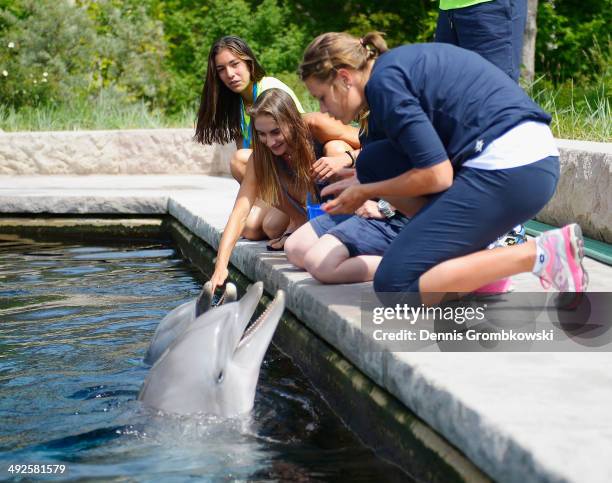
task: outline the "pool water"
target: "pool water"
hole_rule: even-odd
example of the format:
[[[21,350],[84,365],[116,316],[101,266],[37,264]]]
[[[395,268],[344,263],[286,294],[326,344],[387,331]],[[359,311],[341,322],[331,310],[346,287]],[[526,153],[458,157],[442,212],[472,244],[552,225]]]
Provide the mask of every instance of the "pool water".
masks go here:
[[[379,459],[344,426],[288,357],[271,345],[263,362],[253,413],[240,418],[183,417],[161,416],[141,406],[136,397],[149,368],[141,361],[158,322],[170,309],[198,295],[203,276],[191,268],[170,245],[158,242],[95,246],[26,240],[10,235],[0,235],[0,472],[0,480],[12,476],[6,471],[10,464],[65,464],[69,471],[61,478],[142,481],[226,480],[359,481],[405,481],[408,477],[394,466]]]

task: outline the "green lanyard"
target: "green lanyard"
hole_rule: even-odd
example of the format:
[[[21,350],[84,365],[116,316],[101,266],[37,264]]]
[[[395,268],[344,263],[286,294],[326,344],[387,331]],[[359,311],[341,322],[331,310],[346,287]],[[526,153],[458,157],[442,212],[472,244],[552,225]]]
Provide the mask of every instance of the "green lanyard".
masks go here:
[[[243,140],[243,148],[248,150],[251,146],[252,131],[250,123],[250,116],[248,122],[245,106],[242,97],[240,97],[241,107],[241,129]],[[252,94],[253,98],[253,103],[255,102],[257,95],[257,83],[254,81]]]

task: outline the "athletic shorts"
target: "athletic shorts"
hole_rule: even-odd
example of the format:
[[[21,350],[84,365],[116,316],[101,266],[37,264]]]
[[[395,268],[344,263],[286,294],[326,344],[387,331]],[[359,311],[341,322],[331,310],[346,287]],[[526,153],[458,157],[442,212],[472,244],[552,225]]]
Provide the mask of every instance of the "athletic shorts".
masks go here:
[[[326,234],[333,236],[346,246],[351,257],[362,255],[375,255],[382,256],[401,230],[409,223],[410,219],[398,213],[391,219],[383,219],[365,218],[355,215],[322,215],[309,221],[319,238]]]

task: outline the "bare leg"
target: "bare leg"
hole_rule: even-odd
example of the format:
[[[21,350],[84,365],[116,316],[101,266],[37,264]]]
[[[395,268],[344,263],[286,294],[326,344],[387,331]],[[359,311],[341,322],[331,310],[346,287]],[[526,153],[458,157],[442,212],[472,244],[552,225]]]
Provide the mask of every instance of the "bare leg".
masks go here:
[[[260,199],[257,199],[248,216],[245,227],[241,235],[250,240],[259,240],[266,239],[267,235],[263,226],[264,220],[272,208]],[[252,153],[252,149],[238,149],[234,154],[230,162],[230,170],[232,175],[237,182],[241,183],[244,177],[249,159]]]
[[[287,229],[290,220],[288,215],[276,208],[272,207],[267,212],[263,221],[262,227],[267,238],[272,239],[280,237]]]
[[[230,161],[230,171],[235,180],[240,184],[245,176],[247,163],[252,153],[252,149],[238,149],[234,154]]]
[[[303,118],[315,139],[322,143],[325,143],[331,140],[340,140],[350,145],[350,149],[356,149],[360,147],[359,136],[358,138],[359,130],[353,126],[345,125],[339,121],[334,119],[326,113],[316,112],[303,114]]]
[[[323,235],[319,241],[308,251],[304,259],[305,268],[319,282],[328,284],[337,283],[352,283],[372,281],[382,257],[373,255],[363,255],[351,258],[345,245],[332,235]]]
[[[525,272],[530,272],[535,264],[536,252],[536,245],[534,240],[530,240],[523,244],[481,251],[446,261],[437,265],[426,272],[419,278],[419,289],[423,303],[434,304],[440,302],[440,294],[449,292],[458,293],[468,293],[502,278]]]
[[[297,230],[302,226],[304,226],[305,220],[302,216],[299,220],[288,218],[286,214],[281,211],[274,208],[279,214],[284,216],[284,219],[288,219],[288,223],[284,230],[283,229],[275,239],[270,239],[269,247],[275,249],[280,250],[284,250],[286,242],[291,234]]]
[[[306,223],[298,229],[289,237],[285,243],[285,252],[289,261],[293,264],[300,268],[304,268],[304,258],[306,254],[317,242],[319,238],[315,231],[310,223]]]
[[[263,223],[267,214],[272,208],[261,200],[257,199],[251,210],[247,219],[245,227],[242,233],[242,236],[250,240],[254,240],[254,241],[266,239],[267,236],[263,229]]]
[[[281,233],[279,238],[273,240],[269,243],[269,247],[278,250],[282,250],[287,239],[287,236],[281,236],[285,233],[292,233],[307,222],[305,213],[297,208],[289,199],[286,195],[281,195],[279,206],[274,208],[277,212],[287,218],[288,222],[285,228]]]

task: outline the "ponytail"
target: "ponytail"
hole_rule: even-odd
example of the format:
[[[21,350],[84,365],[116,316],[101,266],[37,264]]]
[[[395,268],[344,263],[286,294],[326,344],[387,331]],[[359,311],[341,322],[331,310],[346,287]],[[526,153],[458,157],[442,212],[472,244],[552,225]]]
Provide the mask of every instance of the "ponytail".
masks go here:
[[[361,38],[357,38],[347,33],[340,33],[333,32],[323,34],[315,38],[306,49],[298,71],[303,81],[312,76],[321,81],[326,81],[335,77],[337,70],[341,68],[347,68],[357,70],[364,70],[369,61],[389,50],[381,32],[370,32]]]

